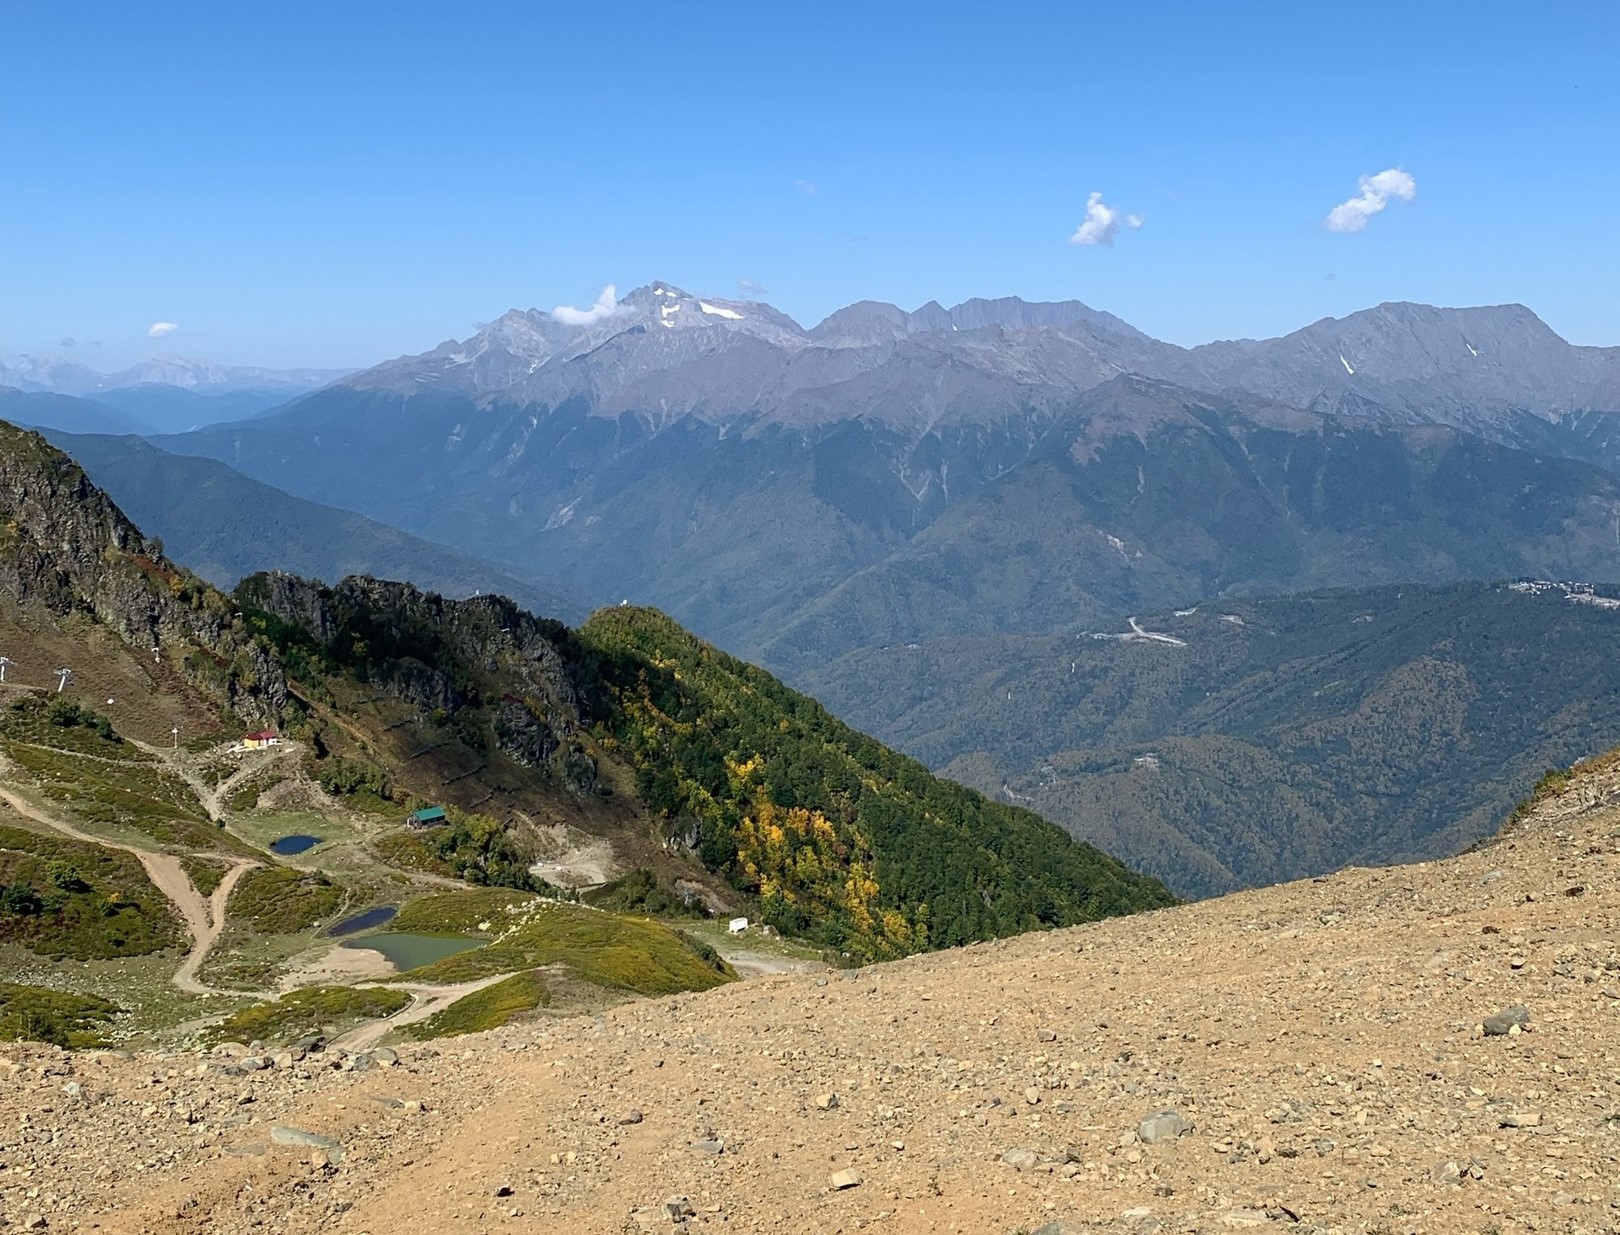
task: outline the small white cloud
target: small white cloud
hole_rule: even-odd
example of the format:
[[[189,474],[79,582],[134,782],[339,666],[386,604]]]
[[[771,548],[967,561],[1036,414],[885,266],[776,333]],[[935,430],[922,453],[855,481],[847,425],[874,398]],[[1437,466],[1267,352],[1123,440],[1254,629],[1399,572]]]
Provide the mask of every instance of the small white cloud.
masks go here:
[[[76,346],[76,339],[73,337],[64,337],[60,342],[59,346],[66,348],[71,348]]]
[[[794,185],[799,192],[805,196],[810,197],[815,197],[818,191],[816,185],[807,179],[799,178],[794,181]]]
[[[736,286],[739,293],[746,297],[762,296],[768,294],[769,289],[755,279],[742,278],[737,280]]]
[[[1360,176],[1357,195],[1333,208],[1323,222],[1327,230],[1339,233],[1353,233],[1363,231],[1372,217],[1383,211],[1392,199],[1408,203],[1415,198],[1417,186],[1414,177],[1399,168],[1390,168],[1371,176]]]
[[[146,333],[150,338],[161,338],[169,335],[176,331],[179,327],[177,323],[165,321],[158,321],[151,324]]]
[[[615,284],[607,284],[593,305],[588,309],[583,310],[564,305],[555,307],[552,311],[552,317],[565,324],[576,326],[591,326],[628,311],[618,304]]]
[[[1112,246],[1121,227],[1134,230],[1142,227],[1144,220],[1140,214],[1123,214],[1119,210],[1104,203],[1100,192],[1093,192],[1088,195],[1085,219],[1069,239],[1070,244],[1085,246]]]

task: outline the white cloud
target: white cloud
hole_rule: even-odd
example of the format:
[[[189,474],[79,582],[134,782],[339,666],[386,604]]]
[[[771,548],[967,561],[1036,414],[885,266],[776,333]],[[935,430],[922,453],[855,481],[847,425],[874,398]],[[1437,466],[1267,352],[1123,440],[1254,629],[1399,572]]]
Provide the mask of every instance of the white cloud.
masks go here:
[[[555,307],[551,316],[567,325],[580,326],[591,326],[628,311],[618,304],[615,285],[610,283],[604,287],[594,304],[588,309],[583,310],[564,305]]]
[[[1085,219],[1069,239],[1071,244],[1083,246],[1112,246],[1121,227],[1134,230],[1142,227],[1144,220],[1139,213],[1122,214],[1118,209],[1104,204],[1101,192],[1093,192],[1088,195]]]
[[[794,185],[799,192],[805,196],[810,197],[815,197],[818,191],[816,185],[807,179],[799,178],[794,181]]]
[[[768,294],[768,288],[758,281],[750,278],[739,278],[736,284],[738,292],[747,297],[762,296]]]
[[[165,321],[158,321],[151,324],[147,330],[148,337],[155,338],[161,338],[173,333],[179,328],[177,323]]]
[[[1407,203],[1415,198],[1417,188],[1415,178],[1399,168],[1390,168],[1371,176],[1360,176],[1357,195],[1333,208],[1323,222],[1327,230],[1339,233],[1353,233],[1363,231],[1372,217],[1385,209],[1392,198]]]

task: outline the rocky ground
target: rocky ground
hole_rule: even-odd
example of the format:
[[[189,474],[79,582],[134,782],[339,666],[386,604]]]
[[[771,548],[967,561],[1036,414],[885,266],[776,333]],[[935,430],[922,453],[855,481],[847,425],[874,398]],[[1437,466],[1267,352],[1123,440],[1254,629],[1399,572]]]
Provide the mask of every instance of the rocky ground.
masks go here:
[[[1246,1228],[1387,1232],[1620,1230],[1620,1020],[1620,775],[1603,770],[1581,778],[1494,847],[1445,862],[1342,874],[1147,915],[836,974],[766,976],[714,991],[400,1051],[294,1056],[80,1054],[12,1045],[0,1053],[0,1213],[8,1229],[146,1232],[942,1232],[1221,1231]]]

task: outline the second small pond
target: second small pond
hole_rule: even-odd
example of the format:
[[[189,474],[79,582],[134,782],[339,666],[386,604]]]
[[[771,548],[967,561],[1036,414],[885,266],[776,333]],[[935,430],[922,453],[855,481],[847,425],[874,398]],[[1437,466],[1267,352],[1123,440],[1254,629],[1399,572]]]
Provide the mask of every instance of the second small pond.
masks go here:
[[[382,953],[400,972],[434,962],[463,951],[482,946],[483,940],[402,932],[381,932],[361,938],[346,941],[342,947],[373,950]]]
[[[338,937],[353,934],[380,926],[392,919],[399,912],[396,906],[382,906],[369,909],[342,920],[328,928],[326,935],[333,937]]]

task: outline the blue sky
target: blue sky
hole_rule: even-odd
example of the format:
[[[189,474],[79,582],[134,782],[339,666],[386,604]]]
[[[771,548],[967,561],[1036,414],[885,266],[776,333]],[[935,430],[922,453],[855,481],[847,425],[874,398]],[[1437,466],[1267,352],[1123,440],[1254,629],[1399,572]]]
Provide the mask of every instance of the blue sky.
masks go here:
[[[203,4],[0,0],[0,351],[64,351],[105,370],[161,348],[235,363],[350,365],[430,347],[510,308],[590,303],[601,287],[668,279],[698,293],[735,296],[741,279],[806,324],[857,298],[953,303],[974,294],[1081,299],[1174,342],[1277,333],[1392,298],[1457,304],[1523,301],[1577,343],[1620,344],[1620,72],[1620,6],[1612,3],[1080,4],[557,5],[513,2]],[[1358,193],[1358,177],[1402,168],[1417,184],[1353,234],[1327,230],[1327,212]],[[1071,244],[1092,193],[1142,226],[1120,227],[1113,246]],[[165,339],[146,336],[157,321],[179,324]]]

